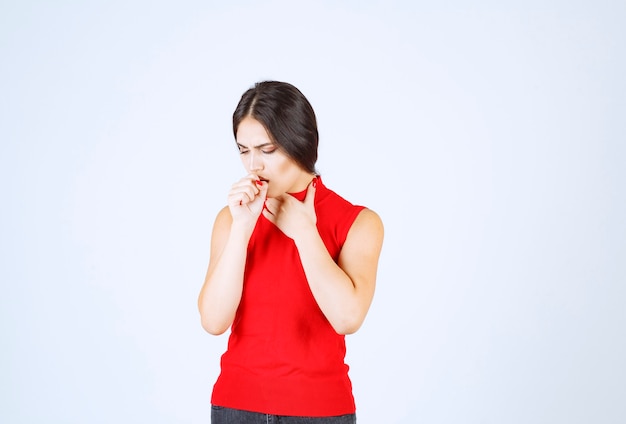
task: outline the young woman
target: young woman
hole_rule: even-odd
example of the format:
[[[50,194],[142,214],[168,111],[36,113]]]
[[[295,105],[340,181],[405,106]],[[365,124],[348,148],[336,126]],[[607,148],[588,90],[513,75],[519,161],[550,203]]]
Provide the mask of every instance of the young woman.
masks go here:
[[[214,224],[208,270],[198,301],[202,325],[207,332],[218,336],[231,327],[228,347],[221,360],[221,371],[212,393],[212,423],[356,423],[355,406],[345,358],[345,335],[355,332],[361,326],[373,298],[378,261],[383,239],[383,225],[376,212],[350,203],[326,187],[315,170],[318,142],[316,118],[310,103],[296,87],[282,82],[268,81],[259,83],[244,93],[233,115],[233,130],[243,165],[247,175],[232,185],[228,197],[228,205],[219,212]]]

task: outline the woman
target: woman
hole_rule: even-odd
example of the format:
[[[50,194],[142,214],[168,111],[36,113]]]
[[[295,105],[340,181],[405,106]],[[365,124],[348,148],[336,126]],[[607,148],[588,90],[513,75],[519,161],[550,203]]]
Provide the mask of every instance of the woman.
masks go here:
[[[220,374],[212,393],[212,424],[271,422],[286,423],[356,423],[354,401],[345,358],[345,335],[355,332],[362,324],[373,298],[378,261],[383,239],[383,227],[380,218],[371,210],[351,204],[326,187],[316,172],[318,134],[315,114],[309,102],[298,89],[287,83],[270,81],[259,83],[244,93],[233,115],[233,132],[247,175],[233,185],[228,195],[228,205],[219,212],[214,224],[208,270],[199,297],[199,307],[203,329],[217,336],[232,327],[227,350],[222,357]]]

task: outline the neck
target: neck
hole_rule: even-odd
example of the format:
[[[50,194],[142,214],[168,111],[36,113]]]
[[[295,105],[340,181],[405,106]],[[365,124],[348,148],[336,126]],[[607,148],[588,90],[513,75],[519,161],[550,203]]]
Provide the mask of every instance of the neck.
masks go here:
[[[297,180],[290,191],[291,193],[295,193],[300,192],[306,190],[311,182],[316,176],[315,174],[307,173],[302,172],[302,174]]]

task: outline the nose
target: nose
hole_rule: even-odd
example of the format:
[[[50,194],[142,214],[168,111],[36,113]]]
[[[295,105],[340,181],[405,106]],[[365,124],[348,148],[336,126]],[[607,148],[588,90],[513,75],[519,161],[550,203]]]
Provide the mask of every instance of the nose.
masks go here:
[[[263,169],[263,164],[261,155],[253,150],[250,152],[249,159],[249,171],[251,172],[255,172],[259,171]]]

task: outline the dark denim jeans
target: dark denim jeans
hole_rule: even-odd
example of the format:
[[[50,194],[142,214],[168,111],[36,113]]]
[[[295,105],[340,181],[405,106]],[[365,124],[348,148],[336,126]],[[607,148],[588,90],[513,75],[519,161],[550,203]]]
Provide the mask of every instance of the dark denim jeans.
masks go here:
[[[212,406],[211,413],[211,424],[305,424],[356,424],[356,415],[352,414],[339,416],[327,417],[312,417],[282,416],[259,413],[233,409],[217,406]]]

